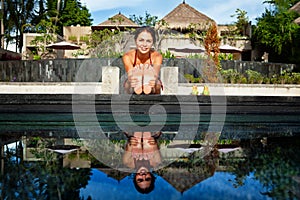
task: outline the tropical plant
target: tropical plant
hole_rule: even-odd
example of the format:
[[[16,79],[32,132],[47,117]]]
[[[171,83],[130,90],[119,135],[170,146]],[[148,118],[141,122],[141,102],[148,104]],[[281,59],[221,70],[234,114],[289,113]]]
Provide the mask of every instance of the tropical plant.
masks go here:
[[[253,83],[257,83],[261,84],[263,81],[263,75],[260,73],[256,71],[249,69],[247,70],[246,71],[246,72],[248,83],[253,84]]]
[[[295,4],[299,0],[286,0],[288,1],[274,0],[276,1],[270,0],[272,1],[265,1],[265,3],[269,3],[271,5],[269,9],[266,9],[265,13],[261,17],[257,18],[257,25],[253,27],[253,34],[252,41],[253,47],[255,47],[263,49],[269,53],[269,61],[277,62],[296,63],[300,63],[300,46],[298,45],[300,42],[300,34],[299,36],[300,26],[293,22],[300,15],[297,13],[289,10],[291,6]]]
[[[236,17],[237,19],[238,20],[234,23],[236,27],[236,31],[235,31],[238,35],[245,36],[247,31],[247,28],[249,23],[249,19],[247,15],[247,12],[238,8],[235,12],[236,14],[230,16],[232,17]]]
[[[145,13],[145,17],[141,16],[137,16],[134,14],[135,15],[130,15],[129,19],[131,20],[137,24],[143,26],[150,26],[154,27],[158,21],[158,17],[157,16],[153,16],[146,11]]]
[[[18,51],[21,52],[22,47],[23,43],[23,33],[26,32],[31,31],[30,27],[35,27],[40,21],[40,20],[44,18],[45,9],[41,3],[41,1],[27,0],[20,1],[7,0],[4,1],[3,20],[4,24],[6,41],[8,45],[11,40],[15,40]],[[35,5],[39,2],[39,6]],[[14,34],[14,37],[10,36]],[[26,25],[31,24],[31,26]]]
[[[45,20],[42,20],[36,27],[36,32],[42,33],[41,34],[35,37],[30,43],[35,46],[34,56],[38,56],[41,58],[47,54],[48,52],[47,48],[45,47],[49,44],[55,41],[56,41],[56,36],[55,34],[56,26],[50,22]]]
[[[204,43],[205,48],[208,55],[210,56],[213,51],[213,55],[212,58],[215,64],[216,67],[217,65],[217,68],[220,68],[220,64],[218,56],[220,52],[219,48],[220,44],[220,39],[218,36],[217,25],[214,23],[213,23],[208,30],[205,36]]]
[[[165,58],[175,58],[175,55],[173,54],[168,50],[164,52],[161,52],[161,53],[164,59]]]
[[[231,53],[220,53],[219,56],[219,60],[233,60],[233,54]]]
[[[207,59],[207,55],[202,55],[204,54],[195,53],[197,54],[190,54],[186,57],[188,58],[193,59]]]
[[[79,0],[68,0],[60,1],[40,0],[36,1],[32,0],[15,1],[11,0],[5,0],[4,3],[3,19],[5,26],[5,36],[7,44],[13,40],[15,40],[18,50],[20,53],[23,45],[23,33],[30,32],[46,32],[47,26],[43,27],[44,31],[41,30],[37,31],[37,27],[42,21],[46,21],[53,24],[56,28],[55,29],[55,33],[61,35],[63,34],[63,26],[79,25],[84,26],[90,26],[92,23],[91,15],[86,7],[82,5]]]

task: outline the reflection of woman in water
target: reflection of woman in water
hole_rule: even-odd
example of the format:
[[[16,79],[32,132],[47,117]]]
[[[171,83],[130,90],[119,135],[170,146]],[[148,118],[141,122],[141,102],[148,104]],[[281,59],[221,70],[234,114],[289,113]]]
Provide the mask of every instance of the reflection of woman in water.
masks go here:
[[[158,166],[161,162],[161,155],[158,146],[157,142],[157,138],[160,136],[161,132],[151,135],[151,132],[136,132],[132,135],[126,134],[128,138],[128,143],[127,141],[125,152],[123,156],[123,163],[128,167],[136,170],[134,177],[134,184],[137,190],[142,193],[147,193],[151,192],[154,188],[155,176],[151,173],[151,169],[152,169]]]
[[[152,49],[152,47],[155,41],[155,34],[154,30],[150,27],[143,27],[136,30],[134,38],[136,46],[136,49],[130,50],[124,54],[122,58],[126,73],[127,73],[128,77],[124,84],[125,90],[128,93],[132,93],[133,91],[137,94],[142,94],[140,93],[149,94],[159,94],[161,87],[161,83],[158,78],[162,61],[162,55],[158,52]]]

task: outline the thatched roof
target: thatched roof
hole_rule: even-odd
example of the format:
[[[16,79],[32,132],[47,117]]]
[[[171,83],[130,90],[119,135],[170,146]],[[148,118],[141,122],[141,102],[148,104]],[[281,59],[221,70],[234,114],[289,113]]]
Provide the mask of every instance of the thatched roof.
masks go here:
[[[295,4],[295,5],[290,8],[290,10],[296,11],[296,12],[300,14],[300,0],[299,2]]]
[[[161,19],[168,23],[170,28],[177,29],[177,28],[182,29],[184,29],[188,27],[191,23],[196,24],[201,24],[205,25],[210,24],[214,22],[214,20],[203,14],[184,2],[180,4],[168,14],[164,17]]]
[[[204,180],[212,176],[212,174],[210,174],[202,169],[199,170],[201,171],[193,172],[186,168],[181,168],[167,167],[157,172],[159,175],[171,185],[178,191],[182,193],[186,191]]]
[[[295,4],[295,5],[290,8],[290,10],[292,10],[300,14],[300,0],[299,2]],[[300,17],[299,17],[295,20],[294,21],[295,23],[300,24]]]
[[[135,23],[125,16],[119,12],[119,13],[113,16],[114,17],[107,18],[109,19],[101,23],[96,26],[92,26],[92,30],[101,30],[105,28],[109,28],[109,29],[113,28],[118,27],[123,30],[125,28],[136,28],[140,27],[139,25]]]

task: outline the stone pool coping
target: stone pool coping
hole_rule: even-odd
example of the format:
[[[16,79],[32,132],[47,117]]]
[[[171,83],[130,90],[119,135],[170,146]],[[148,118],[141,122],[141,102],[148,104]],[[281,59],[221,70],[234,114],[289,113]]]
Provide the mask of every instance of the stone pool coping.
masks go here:
[[[300,96],[300,85],[282,84],[217,84],[210,83],[206,84],[180,83],[179,82],[177,92],[169,94],[163,91],[161,95],[190,95],[192,90],[193,84],[197,86],[199,94],[201,94],[203,90],[204,85],[208,86],[211,95],[236,96]],[[99,82],[0,82],[0,94],[119,94],[119,87],[115,88],[110,88],[110,92],[103,87],[103,83]]]

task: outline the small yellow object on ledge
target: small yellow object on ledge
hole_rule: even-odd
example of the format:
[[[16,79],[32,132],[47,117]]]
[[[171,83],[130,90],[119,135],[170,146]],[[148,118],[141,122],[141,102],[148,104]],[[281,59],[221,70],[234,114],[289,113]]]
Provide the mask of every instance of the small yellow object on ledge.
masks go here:
[[[193,85],[191,94],[194,95],[198,95],[199,93],[198,89],[196,85]]]
[[[205,85],[203,89],[202,95],[210,95],[210,93],[208,88],[209,87]]]

